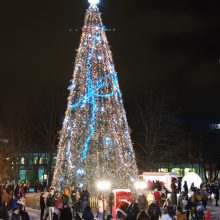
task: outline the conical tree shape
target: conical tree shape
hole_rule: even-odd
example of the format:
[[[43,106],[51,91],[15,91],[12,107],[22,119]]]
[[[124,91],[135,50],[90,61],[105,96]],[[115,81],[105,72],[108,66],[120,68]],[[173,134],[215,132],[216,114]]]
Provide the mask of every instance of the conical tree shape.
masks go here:
[[[69,88],[70,92],[65,118],[60,136],[56,165],[52,184],[56,189],[61,190],[66,186],[87,187],[90,191],[94,192],[97,180],[106,178],[111,181],[112,188],[126,188],[132,186],[132,182],[137,176],[137,168],[135,159],[135,155],[131,141],[125,112],[121,94],[118,83],[117,74],[115,71],[111,52],[109,47],[99,11],[97,5],[90,5],[89,9],[87,10],[80,45],[76,59],[72,83]]]

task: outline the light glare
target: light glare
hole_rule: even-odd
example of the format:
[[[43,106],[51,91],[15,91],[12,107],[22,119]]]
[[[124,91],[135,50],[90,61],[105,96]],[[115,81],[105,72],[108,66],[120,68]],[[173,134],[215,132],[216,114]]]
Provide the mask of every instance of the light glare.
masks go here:
[[[110,182],[106,181],[101,181],[97,182],[97,188],[100,190],[104,191],[105,190],[109,190],[111,186]]]
[[[135,183],[135,188],[138,189],[145,189],[147,186],[145,181],[138,181],[136,182]]]
[[[91,4],[98,4],[99,2],[99,0],[89,0],[87,1]]]

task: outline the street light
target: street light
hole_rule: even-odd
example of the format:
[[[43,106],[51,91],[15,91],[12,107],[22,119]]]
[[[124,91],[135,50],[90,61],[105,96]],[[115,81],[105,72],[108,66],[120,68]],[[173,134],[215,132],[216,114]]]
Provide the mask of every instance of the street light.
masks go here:
[[[102,180],[98,182],[97,183],[96,185],[99,190],[103,192],[102,200],[103,204],[103,220],[105,219],[105,207],[104,200],[105,202],[104,197],[104,192],[109,190],[111,187],[111,183],[105,180]]]

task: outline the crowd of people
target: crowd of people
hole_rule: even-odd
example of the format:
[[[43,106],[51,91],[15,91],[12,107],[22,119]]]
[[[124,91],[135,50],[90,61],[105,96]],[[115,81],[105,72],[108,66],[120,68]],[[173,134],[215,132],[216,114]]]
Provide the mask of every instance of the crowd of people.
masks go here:
[[[201,184],[201,188],[196,188],[193,183],[189,188],[186,182],[184,182],[182,189],[179,191],[177,182],[173,181],[171,185],[171,192],[168,192],[164,185],[159,184],[159,182],[153,184],[151,189],[132,199],[132,203],[126,200],[122,200],[117,206],[114,218],[122,220],[175,220],[186,220],[193,219],[198,220],[211,219],[211,213],[206,210],[207,204],[218,206],[219,196],[219,182],[211,181],[207,184]],[[102,195],[99,196],[96,208],[92,210],[90,206],[90,194],[86,188],[82,189],[82,190],[78,188],[74,189],[65,188],[62,194],[60,192],[56,192],[51,188],[45,188],[45,192],[41,192],[40,199],[40,220],[73,220],[71,219],[80,220],[91,220],[95,219],[102,220],[106,215],[108,220],[113,218],[112,208],[114,204],[114,195],[112,192],[108,199]],[[30,220],[29,216],[25,209],[25,195],[29,190],[28,183],[22,182],[15,186],[12,184],[0,185],[0,219],[7,220]],[[215,204],[212,203],[212,198],[215,198]]]
[[[80,220],[81,218],[79,214],[79,213],[83,213],[83,218],[87,220],[91,219],[88,219],[89,216],[93,216],[91,220],[95,218],[94,217],[92,213],[91,209],[89,205],[89,201],[90,195],[86,188],[81,191],[78,187],[76,190],[72,189],[72,190],[65,188],[63,194],[57,193],[52,189],[51,188],[49,192],[45,192],[41,193],[40,200],[40,204],[41,214],[40,219],[43,220],[47,219],[52,220],[68,220],[73,219]]]
[[[118,209],[117,214],[118,219],[125,220],[164,220],[171,220],[175,219],[180,220],[187,220],[191,219],[198,220],[211,219],[211,213],[205,209],[209,201],[209,205],[212,205],[212,198],[215,198],[215,205],[218,206],[219,194],[219,183],[212,181],[206,185],[202,184],[200,188],[196,188],[193,182],[190,189],[185,181],[179,195],[178,185],[173,181],[171,187],[172,191],[168,193],[167,189],[163,186],[154,189],[146,194],[142,193],[139,197],[137,201],[126,205],[125,200],[120,204]]]
[[[13,184],[4,184],[0,185],[0,219],[7,220],[28,220],[30,219],[28,214],[25,209],[25,193],[29,191],[30,185],[24,181],[23,180],[20,184],[16,184],[16,186]]]

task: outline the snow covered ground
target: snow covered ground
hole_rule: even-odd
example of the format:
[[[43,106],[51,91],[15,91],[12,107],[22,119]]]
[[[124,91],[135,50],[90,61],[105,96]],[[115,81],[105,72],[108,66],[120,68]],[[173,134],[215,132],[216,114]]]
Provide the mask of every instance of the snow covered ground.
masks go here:
[[[27,207],[26,206],[26,211],[27,211],[30,217],[30,220],[39,220],[40,218],[40,210],[34,209]],[[210,219],[215,220],[220,220],[220,206],[218,207],[217,207],[213,205],[214,206],[210,206],[206,208],[211,211],[212,214],[212,218]]]
[[[27,207],[26,208],[27,213],[28,212],[30,219],[31,220],[39,220],[40,218],[40,210],[34,209]]]

